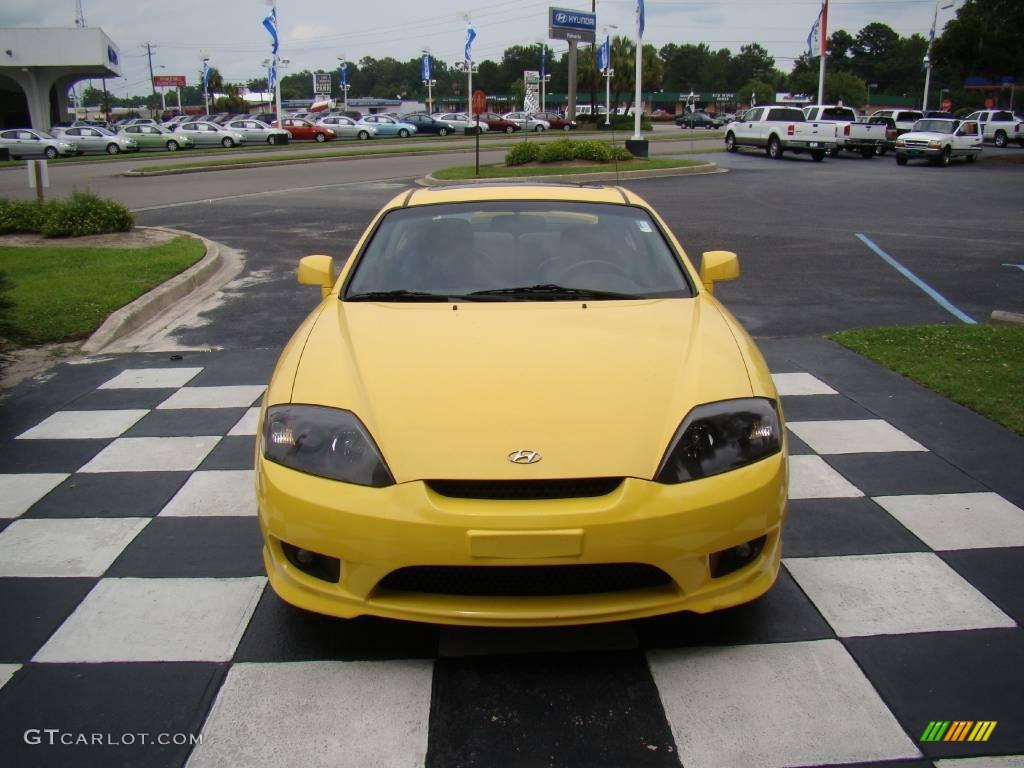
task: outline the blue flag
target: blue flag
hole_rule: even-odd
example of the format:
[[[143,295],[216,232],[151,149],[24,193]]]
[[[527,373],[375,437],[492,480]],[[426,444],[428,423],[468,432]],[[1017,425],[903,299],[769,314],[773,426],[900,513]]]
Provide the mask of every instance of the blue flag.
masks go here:
[[[425,53],[422,58],[421,73],[421,79],[428,82],[431,78],[431,62],[430,55]]]
[[[610,37],[606,35],[606,39],[598,50],[598,69],[603,72],[609,68]]]
[[[276,57],[272,58],[268,72],[268,91],[275,91],[277,76],[276,67]]]
[[[276,6],[272,8],[270,14],[262,21],[263,25],[272,37],[272,54],[277,55],[279,48],[279,43],[277,27]]]
[[[340,82],[342,86],[347,85],[347,62],[343,62],[340,66]]]
[[[642,39],[643,37],[645,26],[645,17],[644,0],[637,0],[636,14],[637,18],[638,39]]]
[[[207,87],[210,75],[210,68],[207,61],[204,60],[203,63],[202,80],[204,88]]]
[[[546,46],[542,45],[541,61],[540,68],[540,76],[542,80],[545,77],[546,73]]]
[[[475,40],[476,34],[475,30],[470,23],[467,27],[467,33],[465,47],[465,62],[472,62],[471,47],[474,40]]]

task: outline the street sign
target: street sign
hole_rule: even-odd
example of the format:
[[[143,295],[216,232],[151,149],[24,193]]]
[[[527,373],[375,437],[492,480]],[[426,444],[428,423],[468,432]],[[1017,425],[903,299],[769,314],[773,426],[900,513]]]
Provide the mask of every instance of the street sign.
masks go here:
[[[486,107],[486,96],[484,91],[478,89],[474,91],[472,99],[472,109],[474,114],[479,114],[485,111]]]
[[[314,94],[319,95],[329,95],[331,92],[331,73],[315,73],[313,76]]]
[[[952,101],[947,98],[941,101],[941,109],[948,112],[952,110]]]
[[[183,75],[155,75],[153,78],[153,85],[156,87],[186,87],[186,77]]]
[[[524,78],[524,103],[523,110],[529,113],[540,111],[540,75],[539,71],[533,70],[528,70],[523,72]]]
[[[572,9],[549,7],[549,37],[553,39],[572,40],[579,42],[594,43],[596,38],[596,14]]]

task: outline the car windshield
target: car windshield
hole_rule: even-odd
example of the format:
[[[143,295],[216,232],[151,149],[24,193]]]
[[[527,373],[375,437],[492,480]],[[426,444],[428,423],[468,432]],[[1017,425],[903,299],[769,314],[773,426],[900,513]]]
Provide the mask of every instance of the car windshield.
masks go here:
[[[689,297],[695,295],[678,259],[654,221],[643,209],[626,205],[532,201],[498,201],[420,206],[392,211],[381,222],[358,259],[344,294],[344,300],[411,301],[517,301],[666,298]]]
[[[957,125],[954,121],[946,120],[923,119],[916,122],[912,129],[916,132],[930,132],[946,134],[953,134]]]

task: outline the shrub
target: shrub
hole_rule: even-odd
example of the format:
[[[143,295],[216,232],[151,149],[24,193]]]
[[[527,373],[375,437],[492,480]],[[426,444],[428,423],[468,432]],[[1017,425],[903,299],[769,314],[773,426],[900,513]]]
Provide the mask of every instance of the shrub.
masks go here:
[[[548,163],[573,160],[576,156],[576,145],[584,143],[578,140],[564,138],[544,143],[540,151],[539,161],[542,163]]]
[[[577,142],[573,153],[575,159],[586,160],[598,162],[609,162],[612,158],[611,148],[609,144],[596,140],[587,140]]]
[[[89,192],[76,192],[68,201],[51,201],[40,230],[44,236],[50,238],[70,237],[128,231],[134,226],[134,220],[132,214],[126,207],[117,202],[99,197]]]
[[[506,166],[514,166],[537,160],[541,151],[540,145],[535,142],[521,142],[507,152],[505,162]]]
[[[41,203],[31,200],[0,199],[0,234],[23,233],[36,233],[41,231],[50,203]]]

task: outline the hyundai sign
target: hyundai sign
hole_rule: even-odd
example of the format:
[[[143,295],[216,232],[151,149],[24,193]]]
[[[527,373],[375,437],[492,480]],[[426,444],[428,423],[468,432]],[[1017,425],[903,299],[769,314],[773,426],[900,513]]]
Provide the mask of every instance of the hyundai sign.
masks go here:
[[[596,14],[572,9],[549,7],[549,37],[553,39],[572,40],[579,42],[594,43],[596,36]]]

